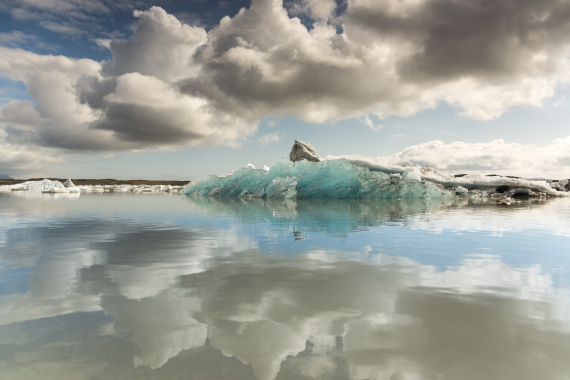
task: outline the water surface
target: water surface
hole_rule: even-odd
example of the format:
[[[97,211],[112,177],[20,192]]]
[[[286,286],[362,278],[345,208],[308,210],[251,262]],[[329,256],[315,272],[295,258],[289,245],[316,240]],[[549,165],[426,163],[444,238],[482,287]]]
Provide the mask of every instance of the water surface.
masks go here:
[[[467,200],[332,201],[208,199],[159,194],[63,194],[15,193],[0,195],[0,379],[10,379],[314,379],[567,379],[570,372],[570,259],[570,199],[526,201],[507,206]]]

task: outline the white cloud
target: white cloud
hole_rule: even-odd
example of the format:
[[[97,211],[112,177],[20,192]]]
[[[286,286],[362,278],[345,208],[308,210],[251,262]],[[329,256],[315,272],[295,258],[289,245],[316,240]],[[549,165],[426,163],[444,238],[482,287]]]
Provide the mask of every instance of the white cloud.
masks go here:
[[[110,45],[113,40],[111,39],[97,38],[93,40],[97,45],[103,48],[109,49],[110,51]]]
[[[147,11],[135,11],[134,15],[140,20],[132,36],[126,40],[115,40],[109,44],[114,57],[111,62],[103,64],[103,75],[108,76],[115,76],[135,72],[145,75],[150,75],[171,83],[186,78],[196,76],[198,68],[192,61],[197,48],[207,42],[207,32],[202,28],[183,24],[175,17],[166,13],[162,8],[153,7]]]
[[[379,124],[375,125],[368,115],[365,115],[363,120],[363,124],[367,126],[374,131],[379,131],[383,129],[384,127],[384,126]]]
[[[438,140],[409,147],[402,151],[389,156],[373,157],[366,157],[357,155],[327,156],[330,160],[332,158],[345,157],[351,159],[362,159],[385,165],[391,165],[400,161],[409,161],[423,165],[428,165],[438,170],[455,174],[463,172],[479,172],[485,174],[505,174],[534,177],[545,175],[563,178],[570,178],[570,136],[555,140],[549,145],[541,147],[531,144],[506,143],[503,139],[495,140],[488,143],[469,143],[458,141],[447,144]]]
[[[313,123],[362,116],[366,125],[375,130],[382,128],[372,122],[371,116],[383,117],[392,114],[405,116],[446,102],[458,108],[464,116],[481,120],[495,118],[514,105],[540,106],[553,95],[556,85],[569,81],[568,52],[570,45],[570,22],[558,16],[567,4],[562,0],[530,1],[514,9],[507,0],[498,0],[496,6],[427,0],[388,1],[350,0],[343,15],[333,18],[337,4],[330,0],[304,0],[293,5],[317,21],[310,31],[297,18],[289,16],[281,0],[253,0],[249,9],[244,8],[232,18],[226,16],[209,33],[199,27],[186,25],[159,7],[133,13],[140,20],[127,40],[98,40],[98,44],[111,48],[113,60],[103,62],[37,55],[23,50],[1,48],[0,75],[25,83],[42,122],[38,125],[23,125],[7,120],[6,132],[11,143],[30,144],[76,150],[119,151],[219,144],[238,146],[242,140],[255,133],[260,119],[290,115]],[[127,7],[124,2],[51,0],[44,3],[27,0],[12,10],[51,12],[78,12],[82,14],[108,14],[114,6]],[[45,26],[71,32],[78,24],[55,23],[50,19],[41,19]],[[474,156],[481,169],[509,167],[504,160],[488,162]],[[466,166],[465,161],[449,164],[424,156],[449,170]],[[260,139],[262,143],[277,138],[274,134]],[[337,32],[337,22],[342,22],[343,32]],[[12,40],[24,37],[4,36]]]
[[[80,27],[71,25],[65,23],[48,21],[42,21],[38,24],[44,28],[54,32],[59,33],[71,35],[79,35],[85,33]]]
[[[337,5],[335,0],[301,0],[292,3],[289,12],[295,15],[299,15],[304,14],[310,17],[315,20],[326,20],[332,17],[334,12]]]
[[[86,75],[98,75],[100,63],[87,59],[76,60],[62,56],[39,55],[19,49],[0,48],[0,74],[14,81],[21,81],[27,85],[28,92],[37,103],[32,108],[32,102],[18,104],[20,108],[27,106],[30,114],[35,113],[42,123],[31,125],[22,125],[22,119],[14,120],[4,114],[5,130],[9,135],[5,138],[14,144],[19,143],[24,145],[29,144],[52,147],[64,147],[72,149],[88,149],[99,144],[114,145],[118,147],[117,143],[112,140],[111,134],[105,131],[89,129],[89,124],[97,119],[97,112],[85,104],[78,102],[77,85],[79,79]]]
[[[34,36],[18,31],[13,31],[9,33],[5,32],[0,33],[0,46],[18,46],[27,42],[31,41],[35,41],[37,38]]]
[[[105,5],[106,1],[96,0],[20,0],[18,2],[21,8],[28,9],[38,9],[56,13],[62,13],[80,10],[81,11],[100,13],[110,13],[110,9]]]
[[[205,41],[206,35],[204,29],[186,26],[156,6],[147,12],[137,12],[142,20],[133,36],[128,40],[110,42],[110,48],[115,54],[113,60],[102,64],[88,59],[76,60],[60,56],[43,56],[17,49],[1,48],[5,58],[0,62],[0,74],[25,83],[31,96],[38,102],[34,109],[42,121],[39,125],[24,125],[13,120],[5,119],[8,139],[14,143],[31,144],[76,150],[107,151],[135,150],[186,145],[192,146],[224,144],[234,146],[257,129],[257,122],[235,117],[221,109],[206,98],[181,93],[176,84],[178,80],[193,75],[189,65],[196,48]]]
[[[47,148],[39,148],[35,146],[27,146],[7,141],[7,133],[2,129],[0,129],[0,170],[4,173],[10,173],[18,171],[37,171],[48,165],[66,162],[56,150]],[[31,102],[13,100],[6,105],[0,108],[0,128],[5,126],[7,119],[18,126],[38,126],[42,122],[38,112],[31,108]]]
[[[284,135],[280,133],[269,133],[264,135],[257,139],[258,143],[265,146],[266,145],[270,143],[277,142],[286,137]]]

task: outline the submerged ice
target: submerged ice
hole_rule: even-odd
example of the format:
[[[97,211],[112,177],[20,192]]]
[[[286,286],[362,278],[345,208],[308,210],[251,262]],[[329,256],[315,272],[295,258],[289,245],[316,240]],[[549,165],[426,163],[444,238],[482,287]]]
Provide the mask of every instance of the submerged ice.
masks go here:
[[[296,140],[290,155],[290,161],[284,160],[269,168],[257,169],[251,164],[222,176],[211,176],[188,184],[180,193],[191,195],[261,198],[336,199],[386,199],[409,198],[438,198],[455,196],[484,195],[498,195],[502,197],[533,196],[567,196],[568,180],[555,181],[537,180],[499,176],[485,176],[478,174],[452,176],[440,173],[428,166],[423,167],[407,161],[395,163],[391,166],[380,165],[370,161],[340,159],[322,160],[311,144]]]

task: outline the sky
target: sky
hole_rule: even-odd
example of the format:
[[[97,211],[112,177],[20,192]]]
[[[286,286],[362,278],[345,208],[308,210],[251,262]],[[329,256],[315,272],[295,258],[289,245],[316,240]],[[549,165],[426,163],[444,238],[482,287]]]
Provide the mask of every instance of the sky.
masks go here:
[[[270,166],[287,157],[295,139],[310,142],[323,157],[334,158],[344,156],[364,158],[387,164],[407,160],[448,173],[504,174],[531,177],[570,178],[570,0],[263,0],[241,1],[170,0],[3,0],[0,4],[0,173],[17,178],[47,177],[192,180],[211,174],[222,174],[250,163]]]

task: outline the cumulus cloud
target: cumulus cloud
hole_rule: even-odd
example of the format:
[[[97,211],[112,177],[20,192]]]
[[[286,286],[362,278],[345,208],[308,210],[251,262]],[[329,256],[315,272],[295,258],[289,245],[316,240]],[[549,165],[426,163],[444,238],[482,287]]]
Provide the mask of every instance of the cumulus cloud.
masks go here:
[[[64,162],[63,157],[52,149],[44,149],[36,147],[31,147],[19,144],[14,144],[7,140],[7,133],[2,129],[0,129],[0,171],[7,173],[11,173],[17,171],[27,171],[40,169],[45,166],[51,164],[55,164]],[[6,105],[0,109],[0,127],[4,125],[6,120],[9,120],[16,125],[24,127],[29,126],[37,126],[41,124],[41,118],[38,112],[31,108],[31,102],[25,101],[12,100]]]
[[[197,47],[205,42],[206,34],[203,29],[184,25],[160,8],[137,13],[142,19],[131,39],[109,43],[114,56],[111,61],[100,63],[89,59],[76,60],[61,56],[44,56],[17,49],[3,48],[4,58],[0,63],[0,72],[11,79],[22,81],[26,84],[31,95],[38,103],[32,108],[39,113],[42,123],[24,126],[6,118],[8,139],[13,143],[30,144],[75,150],[106,151],[133,150],[185,145],[234,145],[255,130],[258,123],[236,117],[219,108],[206,98],[181,93],[175,82],[192,74],[190,65],[192,55]]]
[[[315,20],[326,20],[332,17],[337,5],[335,0],[303,0],[299,1],[291,2],[289,9],[289,13],[296,15],[306,15]]]
[[[205,73],[198,81],[188,81],[187,92],[201,91],[237,113],[288,114],[313,122],[352,116],[365,113],[409,115],[419,110],[445,102],[458,106],[466,116],[478,119],[490,119],[498,116],[510,106],[518,104],[540,105],[543,99],[553,94],[553,89],[558,81],[568,79],[567,55],[568,39],[557,32],[568,27],[568,22],[558,17],[556,12],[565,12],[567,1],[558,1],[513,9],[506,0],[493,7],[481,3],[459,2],[462,17],[477,16],[474,22],[454,21],[456,2],[427,1],[387,2],[349,1],[346,12],[341,17],[344,32],[339,35],[335,27],[318,21],[310,32],[296,18],[289,18],[280,1],[254,0],[250,9],[242,11],[232,19],[226,18],[209,33],[209,44],[199,50],[197,57]],[[503,29],[505,15],[511,15],[517,19],[524,19],[525,34],[519,35],[516,26]],[[460,49],[471,49],[480,58],[474,61]],[[496,40],[483,24],[482,19],[498,34]],[[432,45],[439,49],[431,54]],[[540,19],[533,16],[540,10]],[[496,17],[487,17],[496,12]],[[448,66],[452,68],[446,76]]]
[[[570,136],[555,140],[549,145],[541,147],[531,144],[508,143],[501,139],[492,141],[488,143],[468,143],[459,141],[447,144],[438,140],[409,147],[402,151],[389,156],[369,157],[354,155],[336,156],[328,155],[328,159],[344,157],[348,159],[365,160],[384,165],[392,165],[400,161],[410,161],[424,166],[429,165],[437,170],[454,173],[465,172],[481,172],[485,174],[498,173],[505,173],[523,176],[540,176],[545,174],[565,178],[570,176],[568,169],[570,161]]]
[[[513,105],[541,106],[545,99],[553,95],[557,85],[570,79],[568,60],[570,41],[570,2],[566,0],[530,1],[515,5],[512,0],[472,1],[411,0],[378,2],[366,0],[349,0],[342,14],[334,0],[304,0],[293,3],[292,12],[306,15],[316,22],[309,29],[285,10],[281,0],[253,0],[249,8],[244,8],[232,18],[226,16],[209,32],[200,27],[187,25],[157,6],[133,14],[140,19],[129,39],[106,41],[113,55],[111,60],[102,62],[32,54],[22,50],[3,48],[0,75],[26,83],[42,121],[41,125],[21,127],[8,120],[5,130],[9,141],[75,150],[118,151],[223,144],[235,146],[256,131],[259,119],[289,115],[314,123],[363,116],[366,124],[378,129],[366,115],[410,115],[422,109],[435,107],[444,102],[457,107],[464,116],[476,119],[493,119]],[[53,0],[51,9],[26,0],[19,9],[62,11],[74,6],[76,11],[106,14],[113,7],[106,1],[77,1]]]
[[[102,131],[94,131],[89,129],[89,123],[97,119],[95,111],[88,106],[78,103],[76,89],[78,80],[86,75],[97,75],[100,69],[100,64],[94,61],[86,59],[76,60],[61,56],[39,55],[19,49],[0,48],[0,54],[3,58],[0,62],[0,73],[14,81],[22,81],[27,85],[29,94],[38,103],[33,106],[31,102],[19,103],[7,106],[9,110],[17,106],[19,110],[17,114],[11,111],[7,113],[3,111],[4,130],[7,134],[6,140],[14,144],[34,144],[42,146],[67,148],[72,149],[88,149],[105,141],[107,145],[112,144],[109,134]],[[23,123],[21,116],[15,117],[24,113],[35,116],[31,122]]]

